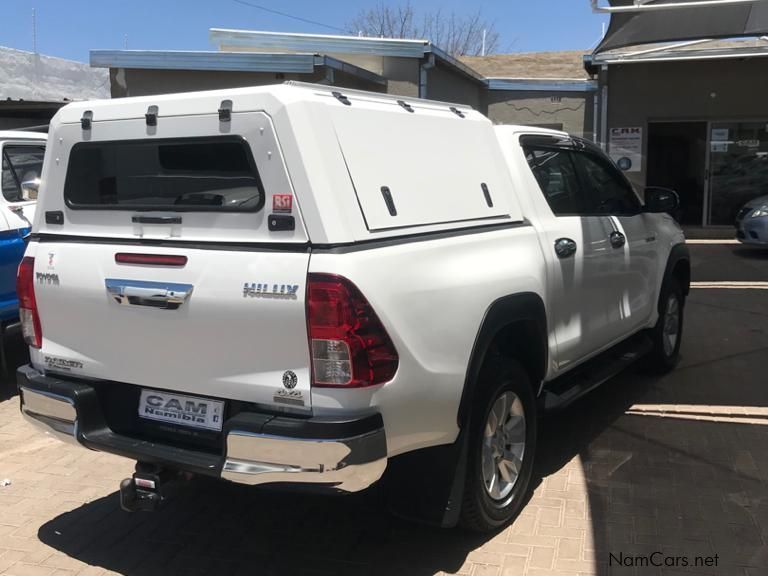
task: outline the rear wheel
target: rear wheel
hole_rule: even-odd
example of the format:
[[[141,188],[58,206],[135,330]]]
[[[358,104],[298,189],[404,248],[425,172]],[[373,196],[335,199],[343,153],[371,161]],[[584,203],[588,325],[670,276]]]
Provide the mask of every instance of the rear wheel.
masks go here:
[[[679,360],[679,354],[682,338],[685,296],[678,282],[674,277],[670,277],[665,282],[662,288],[659,303],[659,318],[656,325],[651,332],[653,347],[651,355],[651,369],[658,373],[664,373],[673,369]]]
[[[470,452],[462,513],[462,524],[472,530],[486,532],[500,527],[515,517],[522,507],[532,473],[536,446],[537,418],[535,398],[527,373],[517,362],[506,360],[497,360],[481,372],[481,389],[472,415],[470,434]]]

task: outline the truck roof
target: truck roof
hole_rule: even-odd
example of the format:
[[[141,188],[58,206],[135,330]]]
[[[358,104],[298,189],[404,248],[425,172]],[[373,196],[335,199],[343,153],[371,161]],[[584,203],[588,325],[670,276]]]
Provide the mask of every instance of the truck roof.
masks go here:
[[[62,108],[55,116],[60,123],[76,123],[80,121],[84,112],[89,111],[93,113],[93,121],[114,120],[141,118],[146,114],[149,106],[158,106],[158,117],[216,113],[224,101],[230,101],[232,112],[247,112],[266,109],[272,100],[272,105],[314,100],[318,98],[338,95],[371,101],[390,102],[404,102],[414,107],[445,110],[452,108],[464,114],[480,114],[467,105],[371,92],[323,85],[291,81],[278,84],[240,88],[100,100],[73,102]]]
[[[295,82],[268,86],[74,103],[63,107],[51,122],[52,133],[63,154],[76,147],[116,146],[131,140],[155,143],[150,146],[169,146],[179,138],[234,137],[249,147],[262,178],[272,173],[273,182],[264,185],[268,195],[293,192],[310,240],[317,245],[342,244],[423,232],[524,221],[507,166],[489,119],[468,106]],[[274,241],[274,231],[244,223],[248,216],[235,214],[213,227],[198,213],[184,217],[186,237],[200,241],[214,237],[220,241]],[[66,231],[77,234],[133,235],[133,226],[117,211],[83,207],[94,212],[89,218],[82,217],[65,222]],[[71,210],[64,202],[67,164],[47,163],[42,211]],[[228,121],[222,122],[222,108],[232,110]],[[295,233],[291,241],[306,241],[306,235]],[[277,149],[280,163],[269,162]],[[99,179],[98,170],[83,170]],[[47,229],[45,222],[38,222],[38,231]],[[266,206],[273,206],[274,198],[266,197]]]
[[[25,139],[40,140],[44,141],[47,140],[47,134],[37,132],[21,131],[15,131],[10,130],[6,131],[0,131],[0,140],[20,140]]]
[[[510,125],[505,124],[503,125],[495,125],[494,128],[498,131],[505,131],[514,133],[523,132],[530,134],[538,134],[551,135],[561,137],[566,137],[570,135],[566,132],[552,129],[533,126],[528,126],[509,124]]]

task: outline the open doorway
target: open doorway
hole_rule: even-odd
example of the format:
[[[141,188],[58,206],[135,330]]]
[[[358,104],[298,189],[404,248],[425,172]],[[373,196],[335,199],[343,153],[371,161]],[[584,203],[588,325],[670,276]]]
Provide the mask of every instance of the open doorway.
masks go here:
[[[703,215],[706,181],[706,158],[707,122],[656,122],[649,124],[648,135],[647,170],[647,185],[672,188],[679,194],[681,207],[678,218],[682,224],[699,226],[703,224]]]

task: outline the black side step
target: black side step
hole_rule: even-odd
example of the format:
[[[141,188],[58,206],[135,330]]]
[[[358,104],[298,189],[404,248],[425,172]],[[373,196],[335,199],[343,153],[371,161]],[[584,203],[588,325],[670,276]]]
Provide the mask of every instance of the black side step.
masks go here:
[[[599,386],[619,373],[651,351],[652,343],[649,337],[643,333],[634,336],[594,358],[570,372],[546,384],[542,399],[543,410],[549,412],[562,410],[581,397]]]

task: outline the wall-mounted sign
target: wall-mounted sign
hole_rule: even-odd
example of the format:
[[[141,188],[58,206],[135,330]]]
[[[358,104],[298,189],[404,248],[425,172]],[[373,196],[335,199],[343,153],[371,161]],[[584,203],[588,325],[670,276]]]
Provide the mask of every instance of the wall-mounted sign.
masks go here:
[[[631,127],[627,128],[614,128],[610,129],[610,135],[609,152],[611,157],[621,170],[627,172],[637,172],[641,171],[642,165],[643,141],[643,128],[639,127]]]

